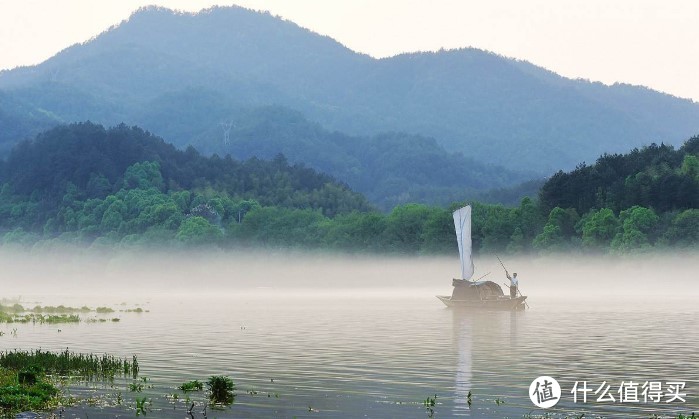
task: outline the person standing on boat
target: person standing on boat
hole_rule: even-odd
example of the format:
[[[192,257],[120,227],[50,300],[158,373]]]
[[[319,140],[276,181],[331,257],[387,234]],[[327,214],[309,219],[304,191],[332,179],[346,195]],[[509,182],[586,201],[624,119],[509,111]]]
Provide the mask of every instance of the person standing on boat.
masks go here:
[[[506,275],[507,277],[510,281],[510,296],[511,298],[515,298],[517,297],[518,289],[518,284],[517,273],[513,273],[511,277],[507,272],[506,270]]]

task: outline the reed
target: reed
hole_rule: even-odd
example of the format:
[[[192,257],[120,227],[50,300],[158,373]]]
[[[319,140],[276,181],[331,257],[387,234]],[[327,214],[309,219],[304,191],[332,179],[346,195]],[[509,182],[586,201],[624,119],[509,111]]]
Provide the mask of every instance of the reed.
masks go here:
[[[112,379],[118,374],[127,375],[131,374],[135,377],[138,373],[138,363],[135,355],[131,361],[106,354],[100,355],[73,353],[67,349],[62,352],[56,353],[39,350],[25,351],[17,350],[0,353],[0,366],[15,371],[34,369],[49,374],[54,374],[62,376],[76,375],[89,380]]]

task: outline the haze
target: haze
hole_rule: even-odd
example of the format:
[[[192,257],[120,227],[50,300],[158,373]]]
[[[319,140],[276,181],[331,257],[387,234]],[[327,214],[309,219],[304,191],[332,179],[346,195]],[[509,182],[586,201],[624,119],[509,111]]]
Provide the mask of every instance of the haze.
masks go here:
[[[126,251],[104,252],[66,247],[60,250],[30,252],[0,248],[0,260],[4,273],[4,297],[43,298],[51,294],[52,304],[66,304],[66,297],[77,304],[88,304],[85,300],[94,297],[112,299],[104,304],[115,304],[127,299],[131,302],[144,302],[150,299],[231,297],[253,295],[275,298],[324,298],[330,296],[373,298],[425,299],[435,303],[435,308],[441,308],[435,295],[452,294],[451,278],[459,276],[458,257],[386,257],[286,251],[185,252],[181,251]],[[569,255],[502,257],[510,272],[519,272],[521,290],[529,296],[530,305],[536,309],[538,301],[555,299],[564,304],[589,308],[592,301],[617,301],[633,302],[636,297],[662,299],[668,302],[699,293],[695,279],[699,264],[697,253],[673,254],[658,253],[635,256],[584,257]],[[475,279],[482,277],[502,285],[506,281],[503,270],[493,255],[476,256]]]
[[[695,69],[699,66],[699,56],[695,53],[692,41],[699,38],[699,27],[694,23],[699,11],[699,3],[690,0],[667,2],[648,0],[576,0],[568,2],[499,0],[488,2],[441,1],[436,3],[391,0],[382,2],[301,0],[280,2],[265,0],[211,1],[176,0],[162,1],[132,0],[105,2],[74,0],[56,2],[47,0],[17,1],[1,0],[0,5],[0,69],[37,64],[72,44],[85,41],[125,19],[139,7],[154,4],[189,11],[197,11],[213,5],[238,5],[249,8],[268,11],[322,34],[330,36],[354,50],[380,58],[406,52],[457,48],[473,46],[534,63],[568,77],[589,79],[609,84],[619,82],[643,85],[678,96],[699,100],[699,85],[696,81]]]

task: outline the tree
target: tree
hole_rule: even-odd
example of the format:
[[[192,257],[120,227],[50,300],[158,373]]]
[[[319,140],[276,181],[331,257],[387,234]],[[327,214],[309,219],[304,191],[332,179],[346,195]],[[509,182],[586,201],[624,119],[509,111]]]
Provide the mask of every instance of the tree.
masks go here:
[[[658,222],[659,218],[652,209],[638,206],[635,206],[621,212],[619,218],[621,225],[621,230],[614,238],[611,244],[612,248],[618,251],[624,251],[646,249],[651,246],[651,238],[652,231]]]
[[[696,246],[699,242],[699,209],[688,209],[678,214],[674,218],[664,237],[670,243],[668,244],[683,246]]]
[[[176,239],[185,244],[192,245],[212,245],[217,244],[223,234],[219,228],[209,223],[205,218],[197,216],[189,217],[183,221],[176,235]]]
[[[619,227],[619,222],[611,209],[605,208],[598,211],[592,210],[581,220],[582,224],[582,238],[584,246],[590,248],[604,248],[609,246]]]
[[[409,204],[398,206],[394,208],[387,218],[387,225],[384,234],[384,241],[389,248],[393,250],[404,251],[417,251],[421,245],[425,223],[430,215],[430,211],[429,207],[419,204]]]
[[[124,189],[145,189],[154,188],[158,190],[163,190],[164,184],[163,178],[160,171],[160,164],[157,162],[150,162],[146,161],[144,162],[136,163],[131,166],[129,166],[124,174]]]

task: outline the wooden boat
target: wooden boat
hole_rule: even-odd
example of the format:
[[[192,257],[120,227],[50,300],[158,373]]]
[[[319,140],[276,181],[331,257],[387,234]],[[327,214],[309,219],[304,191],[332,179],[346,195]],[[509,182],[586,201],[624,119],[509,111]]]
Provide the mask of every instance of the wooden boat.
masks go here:
[[[471,207],[467,206],[456,210],[453,214],[461,264],[461,278],[451,281],[454,288],[452,296],[436,296],[447,306],[474,309],[507,310],[523,310],[525,306],[526,296],[521,295],[513,298],[504,294],[502,288],[497,283],[490,281],[471,281],[474,271],[474,267],[471,255]]]

